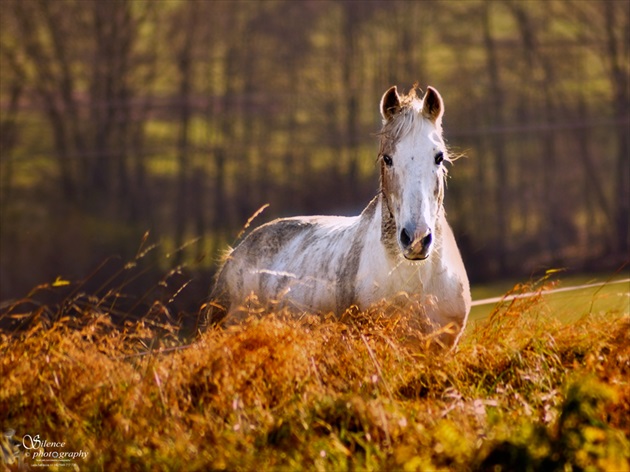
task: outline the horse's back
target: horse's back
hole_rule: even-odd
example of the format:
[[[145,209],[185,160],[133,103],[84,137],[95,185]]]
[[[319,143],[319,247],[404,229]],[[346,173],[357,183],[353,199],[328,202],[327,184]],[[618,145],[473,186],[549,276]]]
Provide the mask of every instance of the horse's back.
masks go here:
[[[331,217],[314,216],[279,219],[256,228],[230,253],[220,271],[212,294],[214,309],[210,322],[218,322],[228,313],[243,304],[250,295],[255,294],[261,303],[285,306],[289,305],[304,310],[326,311],[335,309],[338,301],[334,294],[338,289],[339,278],[344,276],[343,268],[348,266],[348,255],[353,254],[352,247],[357,217]]]

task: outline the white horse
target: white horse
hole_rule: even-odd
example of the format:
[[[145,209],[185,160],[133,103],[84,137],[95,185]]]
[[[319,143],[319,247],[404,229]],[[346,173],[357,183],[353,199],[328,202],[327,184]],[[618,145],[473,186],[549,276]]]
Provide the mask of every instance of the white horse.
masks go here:
[[[383,125],[380,135],[380,191],[358,217],[304,216],[275,220],[252,231],[226,258],[217,278],[211,297],[210,323],[217,323],[244,312],[253,294],[262,304],[288,307],[292,311],[315,313],[335,312],[340,315],[353,304],[362,310],[385,300],[408,300],[411,316],[422,317],[435,329],[451,326],[439,339],[448,346],[456,343],[466,323],[471,303],[468,278],[452,231],[446,220],[443,202],[446,172],[444,163],[449,161],[441,127],[444,105],[439,93],[431,86],[420,100],[413,89],[408,95],[399,95],[395,86],[385,92],[380,103]]]

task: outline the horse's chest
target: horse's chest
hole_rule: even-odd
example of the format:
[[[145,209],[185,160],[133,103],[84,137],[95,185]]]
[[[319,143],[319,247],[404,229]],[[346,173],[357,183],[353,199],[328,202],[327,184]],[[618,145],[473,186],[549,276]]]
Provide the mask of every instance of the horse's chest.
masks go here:
[[[403,272],[383,264],[379,267],[366,265],[359,273],[357,277],[356,283],[361,305],[367,305],[387,299],[390,299],[397,294],[401,293],[418,295],[424,292],[425,288],[422,283],[417,273],[407,271]]]
[[[366,305],[396,298],[402,298],[426,305],[434,305],[441,300],[450,299],[458,296],[458,291],[448,276],[446,271],[435,270],[430,261],[418,263],[408,263],[404,261],[397,261],[393,263],[388,258],[386,254],[368,254],[364,258],[356,280],[358,298],[361,305]]]

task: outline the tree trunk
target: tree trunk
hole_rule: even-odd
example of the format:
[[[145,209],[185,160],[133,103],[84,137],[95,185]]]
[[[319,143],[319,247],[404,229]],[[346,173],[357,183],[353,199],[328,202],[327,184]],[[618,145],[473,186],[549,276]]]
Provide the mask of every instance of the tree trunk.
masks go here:
[[[191,165],[189,139],[191,110],[190,103],[192,72],[192,59],[193,45],[198,16],[195,2],[187,4],[189,8],[184,26],[184,39],[178,51],[176,60],[179,76],[179,84],[180,120],[178,143],[178,165],[175,226],[175,248],[181,248],[185,243],[187,220],[188,222],[190,200],[189,189],[191,182]],[[183,262],[184,250],[177,250],[175,256],[175,263],[179,265]]]
[[[630,250],[630,223],[629,219],[630,209],[630,138],[628,131],[630,120],[630,103],[628,92],[630,76],[627,64],[623,59],[628,57],[628,41],[630,41],[630,10],[625,4],[617,4],[613,2],[604,2],[609,70],[613,90],[615,119],[617,132],[617,153],[615,191],[616,249],[619,253],[628,257]],[[621,38],[617,38],[615,25],[618,20],[625,21],[622,30],[624,34]]]
[[[508,225],[509,219],[509,191],[507,175],[506,156],[506,148],[503,134],[499,132],[491,136],[491,147],[494,155],[495,169],[495,184],[496,188],[494,197],[496,210],[495,221],[496,234],[495,249],[499,272],[503,274],[507,273],[509,266],[507,259],[507,242],[509,235]],[[486,64],[490,87],[489,114],[491,121],[491,126],[501,126],[504,122],[504,100],[495,40],[492,35],[491,26],[491,12],[492,4],[488,3],[484,5],[483,19],[483,37],[486,50]]]

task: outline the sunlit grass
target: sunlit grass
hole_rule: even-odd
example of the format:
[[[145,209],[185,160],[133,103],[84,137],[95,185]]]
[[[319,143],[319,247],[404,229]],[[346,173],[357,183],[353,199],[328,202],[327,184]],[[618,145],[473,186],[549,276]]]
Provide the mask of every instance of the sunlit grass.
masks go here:
[[[86,458],[73,461],[85,469],[246,470],[516,470],[628,470],[630,422],[630,318],[621,312],[589,316],[570,323],[560,323],[543,296],[538,295],[504,304],[466,333],[456,351],[436,354],[427,339],[411,343],[404,318],[349,312],[341,320],[307,316],[298,321],[279,313],[253,319],[228,329],[211,329],[192,340],[180,338],[175,327],[152,318],[113,326],[107,312],[112,303],[88,298],[74,306],[40,307],[26,314],[15,308],[2,316],[31,316],[29,328],[17,333],[4,332],[0,337],[1,427],[14,430],[19,442],[25,433],[66,443],[66,449],[90,451]],[[544,288],[533,285],[520,288],[521,292]]]
[[[598,285],[564,292],[545,294],[542,300],[548,313],[565,322],[573,321],[585,315],[610,313],[625,314],[630,314],[630,282],[616,282],[630,278],[630,272],[621,272],[613,276],[599,274],[587,275],[582,274],[569,276],[559,273],[549,278],[548,290],[561,289],[586,285]],[[481,284],[471,288],[473,300],[481,300],[499,297],[507,291],[517,282],[513,281],[501,281],[490,284]],[[473,307],[470,316],[470,321],[477,321],[486,319],[498,303],[488,303],[483,305]]]

